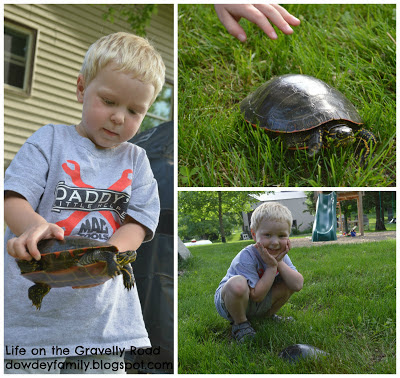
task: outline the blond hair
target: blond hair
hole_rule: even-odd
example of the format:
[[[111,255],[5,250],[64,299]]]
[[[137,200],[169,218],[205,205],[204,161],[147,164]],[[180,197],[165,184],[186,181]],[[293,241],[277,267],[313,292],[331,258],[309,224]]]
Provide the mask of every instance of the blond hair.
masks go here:
[[[101,38],[91,45],[86,53],[80,73],[83,77],[86,87],[93,80],[100,70],[104,68],[111,63],[115,66],[117,71],[127,72],[132,73],[132,78],[137,79],[147,84],[153,85],[154,89],[154,94],[152,104],[161,90],[165,80],[165,65],[160,54],[155,49],[146,39],[129,33],[122,32],[118,32]]]
[[[289,229],[289,234],[292,226],[293,219],[292,215],[289,209],[285,206],[277,202],[265,202],[256,208],[252,214],[251,219],[251,223],[250,227],[252,231],[256,232],[262,221],[272,221],[287,222]]]

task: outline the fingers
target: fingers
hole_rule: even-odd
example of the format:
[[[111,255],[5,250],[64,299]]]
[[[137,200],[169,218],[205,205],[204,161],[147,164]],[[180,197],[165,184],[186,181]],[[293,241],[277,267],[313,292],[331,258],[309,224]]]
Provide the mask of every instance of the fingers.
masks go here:
[[[265,257],[264,256],[268,257],[269,255],[268,250],[265,248],[264,247],[260,242],[257,242],[255,245],[255,246],[260,254],[261,257]]]
[[[228,5],[220,4],[214,6],[218,17],[221,22],[229,33],[233,36],[238,39],[243,43],[247,38],[246,34],[243,29],[238,22],[242,16],[238,15],[238,10],[240,15],[240,9],[237,9],[237,5]]]
[[[267,35],[271,39],[277,39],[278,37],[271,23],[277,26],[284,34],[292,34],[293,30],[289,25],[296,26],[300,25],[300,20],[293,16],[284,8],[276,4],[259,4],[255,5],[245,4],[220,4],[214,6],[218,17],[229,33],[244,43],[247,37],[243,29],[238,22],[242,17],[259,26]]]
[[[293,16],[288,13],[285,9],[278,5],[260,4],[254,6],[260,11],[260,15],[257,18],[257,22],[253,21],[272,39],[276,39],[277,36],[273,28],[267,19],[272,23],[280,30],[285,34],[289,35],[293,33],[293,29],[289,26],[291,25],[296,26],[301,22]],[[273,34],[276,38],[271,38]]]
[[[267,248],[266,248],[259,242],[258,241],[255,245],[260,255],[264,262],[270,266],[276,266],[278,262],[276,258],[269,252]]]
[[[40,252],[37,247],[37,243],[41,240],[45,239],[54,238],[61,240],[64,238],[64,230],[57,225],[50,223],[44,223],[37,226],[33,227],[29,229],[18,237],[10,239],[7,243],[7,252],[13,257],[18,259],[31,261],[32,259],[39,260],[41,257]]]
[[[19,239],[21,238],[13,238],[8,240],[6,248],[7,248],[7,252],[13,257],[17,259],[24,260],[28,260],[28,261],[32,260],[32,256],[30,255],[26,249],[25,244]]]
[[[284,256],[288,253],[291,248],[291,242],[289,238],[287,241],[287,243],[284,251],[280,252],[278,256],[277,255],[277,260],[280,261],[284,258]]]
[[[271,4],[271,6],[275,8],[280,14],[285,21],[289,24],[293,26],[297,26],[300,25],[301,21],[297,18],[289,13],[286,9],[281,6],[277,4]]]
[[[261,254],[264,248],[261,244],[262,243],[257,242],[255,245],[255,246],[259,252]]]

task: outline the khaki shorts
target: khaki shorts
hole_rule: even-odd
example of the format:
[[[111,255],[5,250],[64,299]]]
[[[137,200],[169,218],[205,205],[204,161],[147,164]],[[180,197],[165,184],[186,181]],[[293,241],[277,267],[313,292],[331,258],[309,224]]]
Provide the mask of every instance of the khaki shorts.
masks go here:
[[[270,309],[272,305],[272,299],[271,301],[272,293],[271,289],[267,294],[263,301],[259,302],[255,302],[249,299],[248,305],[246,311],[246,316],[249,320],[256,317],[265,317]],[[221,295],[222,287],[216,292],[216,302],[220,302],[218,307],[217,303],[216,303],[219,314],[226,319],[233,323],[233,320],[227,309]],[[275,277],[273,284],[283,281],[280,275]]]

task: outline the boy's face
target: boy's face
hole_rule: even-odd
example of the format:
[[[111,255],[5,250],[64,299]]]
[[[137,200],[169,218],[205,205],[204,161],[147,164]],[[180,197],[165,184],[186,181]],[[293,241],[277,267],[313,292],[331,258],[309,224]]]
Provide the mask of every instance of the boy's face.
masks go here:
[[[77,97],[79,102],[83,104],[82,119],[80,123],[77,127],[77,130],[80,135],[88,138],[99,147],[104,148],[112,148],[132,138],[137,132],[153,98],[154,93],[154,89],[153,85],[144,83],[137,79],[132,79],[129,73],[119,72],[114,70],[112,65],[108,65],[100,71],[92,81],[86,87],[83,76],[79,74],[77,85]]]
[[[252,235],[255,242],[260,242],[268,251],[274,257],[285,250],[288,243],[290,233],[289,228],[287,222],[276,221],[270,220],[263,220],[260,224],[258,228],[255,232],[251,230]]]

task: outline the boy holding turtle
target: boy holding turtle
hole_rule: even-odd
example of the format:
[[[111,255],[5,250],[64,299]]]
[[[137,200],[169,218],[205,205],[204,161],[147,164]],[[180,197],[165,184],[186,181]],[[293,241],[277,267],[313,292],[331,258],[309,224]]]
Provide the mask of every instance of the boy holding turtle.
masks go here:
[[[129,291],[124,288],[120,276],[99,286],[77,290],[63,288],[49,291],[39,313],[34,310],[25,295],[30,282],[21,277],[14,259],[29,260],[41,258],[36,244],[43,239],[55,238],[61,240],[68,235],[79,235],[114,244],[120,252],[138,249],[142,242],[151,240],[157,227],[160,209],[157,185],[144,150],[128,142],[137,132],[146,113],[163,86],[165,75],[165,66],[159,53],[144,38],[121,32],[100,38],[88,49],[78,78],[76,91],[78,102],[83,103],[82,118],[78,125],[46,125],[33,134],[22,147],[6,171],[4,209],[6,222],[9,227],[6,232],[7,250],[5,265],[5,346],[18,345],[26,350],[25,355],[5,354],[7,372],[24,373],[42,373],[41,369],[13,369],[12,361],[36,359],[31,350],[35,348],[43,350],[41,361],[48,361],[52,373],[66,372],[63,368],[78,366],[73,362],[86,360],[89,364],[84,371],[78,369],[73,372],[124,372],[123,355],[80,355],[75,351],[78,346],[88,347],[88,350],[115,350],[149,347],[150,343],[144,324],[136,288]],[[96,363],[101,361],[117,369],[101,371]],[[65,349],[68,353],[60,355],[54,352],[54,346]],[[59,361],[58,365],[50,365],[51,361]]]
[[[289,237],[292,224],[292,216],[288,208],[278,203],[268,202],[257,207],[251,216],[251,232],[255,243],[244,248],[233,260],[225,276],[220,283],[216,291],[214,299],[217,311],[224,318],[230,321],[232,325],[232,335],[238,342],[242,342],[255,336],[255,331],[248,320],[254,317],[271,317],[279,321],[280,317],[275,314],[288,300],[293,293],[301,290],[303,285],[303,277],[296,269],[287,254],[290,249],[290,242]]]

